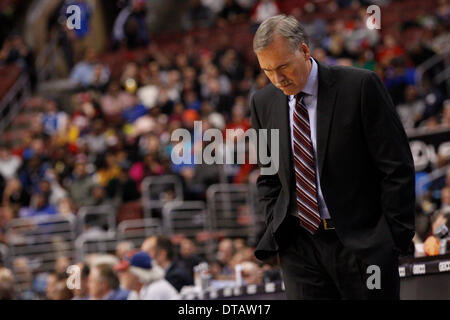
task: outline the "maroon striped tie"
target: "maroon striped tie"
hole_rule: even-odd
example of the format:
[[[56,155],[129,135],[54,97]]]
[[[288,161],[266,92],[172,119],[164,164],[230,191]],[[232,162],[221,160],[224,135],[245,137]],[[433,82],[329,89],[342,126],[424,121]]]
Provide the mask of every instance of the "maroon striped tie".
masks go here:
[[[314,155],[312,143],[308,112],[302,101],[305,94],[301,93],[296,96],[296,106],[293,115],[293,128],[294,162],[296,181],[296,200],[298,207],[298,212],[301,225],[313,234],[318,230],[321,220],[319,212],[317,197],[316,180]]]

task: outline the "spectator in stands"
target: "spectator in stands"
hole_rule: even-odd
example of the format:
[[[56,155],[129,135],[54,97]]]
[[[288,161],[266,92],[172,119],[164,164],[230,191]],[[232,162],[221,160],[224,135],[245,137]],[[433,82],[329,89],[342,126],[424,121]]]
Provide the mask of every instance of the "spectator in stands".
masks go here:
[[[67,283],[67,279],[64,277],[62,280],[58,281],[55,287],[55,299],[53,300],[71,300],[73,299],[73,295],[72,291],[68,288]]]
[[[364,50],[360,49],[362,50],[356,50],[355,53],[357,57],[356,61],[353,62],[353,66],[356,67],[363,68],[368,70],[375,71],[376,63],[374,60],[374,55],[373,51],[369,49]]]
[[[395,105],[405,102],[405,88],[409,85],[415,85],[415,70],[413,67],[409,67],[404,57],[400,57],[392,58],[390,65],[387,70],[385,80],[385,84],[390,94]]]
[[[63,133],[66,129],[68,118],[66,113],[62,111],[59,111],[59,102],[55,99],[49,99],[45,101],[44,109],[45,107],[45,112],[42,116],[42,121],[45,133],[49,135],[58,134]]]
[[[424,128],[428,131],[433,131],[439,129],[439,122],[436,115],[430,115],[426,120],[421,123],[420,127]]]
[[[101,88],[107,84],[109,80],[110,74],[109,69],[105,66],[98,62],[97,55],[93,49],[87,49],[84,60],[76,64],[71,73],[70,78],[74,85],[78,85],[86,88],[92,86]]]
[[[131,11],[126,20],[123,27],[124,31],[125,41],[128,49],[134,49],[140,47],[145,46],[149,44],[149,33],[146,21],[147,11],[146,4],[144,0],[131,0]]]
[[[69,188],[70,195],[73,200],[76,207],[79,208],[89,203],[90,203],[91,193],[92,189],[94,186],[94,182],[92,178],[88,173],[86,169],[87,160],[85,155],[81,154],[76,157],[75,163],[75,167],[73,173],[73,179],[70,185],[70,190]]]
[[[347,36],[345,40],[345,46],[348,53],[350,53],[352,58],[356,57],[363,49],[370,47],[374,47],[378,43],[380,39],[379,32],[377,29],[371,29],[367,28],[366,22],[367,16],[366,8],[361,8],[358,12],[352,19],[351,21],[347,22],[347,28],[348,32]]]
[[[253,9],[253,13],[251,18],[253,22],[257,25],[258,25],[268,18],[272,16],[276,15],[280,13],[280,9],[279,6],[275,0],[259,0],[256,4]]]
[[[100,98],[100,104],[106,121],[110,120],[117,121],[123,111],[137,104],[137,97],[131,94],[126,91],[120,89],[119,82],[114,80],[110,82],[107,93]]]
[[[97,162],[97,171],[94,177],[95,181],[102,187],[108,188],[110,182],[119,178],[122,170],[118,163],[117,154],[112,151],[109,151],[104,154],[99,155]]]
[[[228,238],[225,238],[220,241],[218,249],[217,257],[223,266],[222,270],[222,274],[225,276],[231,277],[232,276],[234,272],[230,264],[235,253],[235,250],[234,245],[232,240]]]
[[[234,98],[229,95],[221,92],[221,87],[219,79],[215,78],[210,80],[208,84],[208,97],[207,101],[213,106],[213,110],[221,114],[228,120],[230,119],[230,115]]]
[[[46,294],[46,298],[49,300],[60,300],[61,292],[59,284],[61,282],[65,283],[64,284],[65,287],[66,285],[66,279],[65,275],[57,272],[50,272],[47,277]]]
[[[246,17],[244,9],[234,0],[225,0],[225,2],[224,6],[221,11],[217,13],[218,20],[218,24],[223,26],[227,24],[228,23],[233,23],[242,22],[245,18]]]
[[[14,178],[8,181],[3,192],[2,205],[11,210],[12,216],[16,217],[20,209],[24,207],[28,207],[30,203],[31,196],[29,192],[24,188],[23,188],[20,179]]]
[[[214,21],[214,16],[212,12],[209,7],[203,5],[200,0],[191,0],[190,6],[184,18],[183,24],[185,29],[191,29],[201,27],[211,27]]]
[[[13,273],[9,269],[2,267],[0,267],[0,301],[5,300],[15,300],[16,293],[15,292],[15,281]]]
[[[437,23],[433,31],[434,31],[434,36],[432,40],[430,41],[430,45],[436,53],[443,55],[445,55],[446,49],[448,45],[448,41],[450,40],[450,36],[448,32],[448,24],[447,27],[444,21]],[[447,19],[447,24],[448,22],[448,17]]]
[[[19,34],[13,33],[4,41],[3,46],[0,51],[0,65],[5,65],[10,64],[17,63],[22,66],[27,74],[28,72],[33,88],[36,80],[36,76],[34,64],[34,56],[32,51],[28,48],[23,39]]]
[[[75,110],[72,114],[71,120],[72,128],[75,131],[72,133],[75,137],[73,139],[81,145],[80,141],[76,141],[78,138],[86,132],[89,131],[91,123],[96,119],[102,117],[101,108],[94,99],[92,94],[88,92],[81,92],[76,96],[76,100]]]
[[[18,257],[13,260],[13,265],[12,269],[14,273],[17,284],[17,288],[20,293],[20,297],[17,297],[21,300],[34,300],[37,296],[35,292],[34,293],[32,288],[33,280],[33,272],[30,263],[29,259],[25,257]]]
[[[97,184],[93,186],[92,191],[92,202],[88,205],[95,206],[108,206],[108,205],[112,206],[114,205],[114,201],[110,198],[108,197],[106,189],[102,186]]]
[[[233,49],[228,49],[222,54],[219,60],[219,64],[220,70],[222,74],[226,75],[228,81],[236,82],[241,80],[244,75],[244,67],[242,63],[242,59],[237,51]],[[231,91],[231,87],[229,90]]]
[[[88,288],[89,292],[90,300],[127,300],[130,291],[125,291],[119,288],[120,284],[119,280],[116,274],[111,265],[104,263],[106,264],[98,264],[92,267],[89,274],[88,281]]]
[[[75,215],[75,211],[76,213],[75,207],[72,201],[69,197],[65,197],[60,200],[59,200],[57,208],[58,212],[59,215],[69,219],[73,218]]]
[[[162,175],[167,171],[163,164],[161,157],[157,151],[153,151],[147,153],[144,157],[142,163],[140,160],[132,165],[129,172],[130,177],[135,181],[138,186],[140,186],[142,181],[145,177]],[[159,139],[157,143],[159,146]]]
[[[47,178],[44,179],[39,182],[39,191],[46,196],[49,200],[50,205],[54,206],[58,206],[58,203],[67,196],[67,192],[63,189],[55,179]]]
[[[7,235],[8,224],[14,217],[13,211],[8,207],[6,206],[0,206],[0,243],[6,243],[8,242]],[[4,266],[3,265],[4,257],[2,256],[2,252],[0,252],[0,267]]]
[[[95,119],[92,125],[92,129],[84,138],[89,149],[90,153],[96,154],[101,154],[105,152],[108,146],[107,141],[107,137],[105,133],[105,125],[103,119]]]
[[[19,169],[22,163],[22,159],[19,157],[15,155],[11,154],[10,149],[8,148],[4,145],[0,145],[0,175],[4,178],[2,179],[8,180],[13,178],[16,176]]]
[[[423,116],[424,121],[429,118],[435,118],[438,127],[439,123],[437,118],[442,111],[443,103],[445,99],[445,94],[440,87],[434,85],[431,79],[425,77],[422,82],[423,91],[423,95],[425,103],[425,110]],[[425,124],[428,126],[430,124]]]
[[[441,204],[440,211],[443,212],[450,212],[450,186],[447,186],[441,190]]]
[[[443,114],[441,122],[441,126],[444,128],[450,128],[450,100],[448,99],[443,102]]]
[[[419,124],[423,117],[423,114],[425,110],[425,102],[419,97],[416,86],[412,85],[408,85],[405,89],[405,103],[400,104],[395,107],[405,129],[409,129],[414,128]]]
[[[37,138],[33,140],[36,144],[31,146],[30,151],[31,156],[25,163],[19,171],[18,176],[21,182],[23,188],[24,188],[30,193],[39,191],[39,182],[45,177],[45,173],[48,167],[48,163],[44,162],[40,155],[38,153],[40,148],[42,148],[43,142],[41,138]]]
[[[201,0],[202,5],[206,6],[207,7],[215,14],[219,13],[223,8],[225,4],[225,0]]]
[[[57,257],[55,263],[55,267],[54,269],[56,273],[61,274],[66,274],[67,270],[67,268],[71,265],[71,261],[69,257],[65,255],[61,255]]]
[[[122,241],[118,243],[115,250],[115,254],[117,258],[121,261],[125,259],[128,255],[130,253],[134,250],[134,246],[133,242],[129,241]]]
[[[251,126],[245,114],[245,106],[242,104],[236,103],[233,108],[231,114],[231,121],[227,125],[223,133],[226,134],[227,130],[235,130],[238,135],[238,139],[243,138],[239,136],[239,132],[245,135],[246,132]],[[233,179],[233,183],[247,183],[248,176],[252,170],[256,166],[247,162],[246,163],[238,166],[239,167],[237,172]],[[238,99],[235,100],[238,101]]]
[[[208,261],[209,269],[210,267],[210,272],[212,279],[217,280],[224,280],[222,269],[223,269],[223,264],[218,260],[210,260],[212,261]],[[224,279],[229,280],[229,277],[228,277]]]
[[[122,287],[131,291],[128,300],[178,300],[179,296],[176,290],[164,277],[164,270],[152,261],[151,257],[143,250],[132,255],[131,258],[123,260],[113,268],[118,272]]]
[[[175,252],[174,247],[170,240],[170,239],[160,236],[154,236],[145,240],[142,245],[141,249],[149,254],[155,261],[165,272],[165,279],[175,287],[177,291],[180,291],[184,286],[193,285],[193,280],[190,271],[185,268],[181,263],[175,260]]]
[[[116,48],[126,45],[130,49],[136,48],[145,45],[149,44],[149,33],[146,21],[148,11],[146,3],[144,0],[131,0],[128,5],[121,10],[114,23],[113,32],[113,46]]]
[[[47,195],[42,192],[37,192],[32,195],[30,207],[22,208],[19,212],[19,216],[23,218],[44,215],[57,215],[57,208],[49,203],[49,199]]]
[[[249,247],[245,244],[243,247],[239,249],[240,250],[236,249],[235,253],[228,264],[229,265],[231,270],[234,270],[236,265],[240,264],[244,262],[255,262],[258,260],[255,260],[253,253],[254,252],[254,248]]]
[[[242,271],[242,279],[245,285],[260,284],[263,282],[263,272],[262,270],[256,263],[248,261],[246,261],[241,263]]]
[[[401,57],[405,55],[405,50],[402,46],[398,44],[394,36],[390,34],[388,34],[383,37],[383,43],[378,49],[376,59],[384,68],[390,65],[393,59]]]
[[[190,271],[191,277],[193,280],[194,278],[194,273],[193,271],[194,267],[205,261],[202,257],[197,254],[197,248],[194,242],[190,239],[184,237],[180,242],[180,261],[184,266],[186,270]]]

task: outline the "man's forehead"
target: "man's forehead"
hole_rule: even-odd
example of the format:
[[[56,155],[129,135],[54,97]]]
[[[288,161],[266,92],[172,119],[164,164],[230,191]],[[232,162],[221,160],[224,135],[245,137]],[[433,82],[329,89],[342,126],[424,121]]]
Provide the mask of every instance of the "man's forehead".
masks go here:
[[[261,68],[263,69],[270,70],[275,69],[284,64],[288,62],[292,57],[294,53],[286,40],[280,37],[275,39],[265,48],[256,53]]]
[[[257,54],[258,59],[261,69],[269,71],[274,70],[288,63],[291,57],[291,55],[287,54],[282,54],[279,52],[262,52],[259,54]]]

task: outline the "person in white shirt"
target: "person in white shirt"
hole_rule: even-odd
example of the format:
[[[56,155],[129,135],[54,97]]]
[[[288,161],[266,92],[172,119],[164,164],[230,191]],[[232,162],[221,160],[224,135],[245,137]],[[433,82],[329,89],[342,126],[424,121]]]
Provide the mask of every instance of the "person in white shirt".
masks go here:
[[[156,264],[146,252],[135,252],[129,259],[126,258],[114,267],[118,273],[122,288],[132,291],[131,292],[127,300],[177,300],[181,298],[176,290],[168,281],[164,279],[164,270]]]
[[[20,167],[22,163],[22,161],[20,157],[11,154],[9,150],[6,146],[0,145],[0,175],[6,180],[12,179],[16,176],[17,172]]]

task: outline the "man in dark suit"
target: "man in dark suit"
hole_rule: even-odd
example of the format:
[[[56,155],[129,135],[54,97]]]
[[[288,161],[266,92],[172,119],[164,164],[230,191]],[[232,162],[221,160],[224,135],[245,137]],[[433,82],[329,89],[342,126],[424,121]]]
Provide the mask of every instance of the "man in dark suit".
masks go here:
[[[385,87],[375,73],[365,70],[347,67],[327,66],[317,62],[310,56],[307,36],[296,18],[280,15],[268,19],[260,25],[254,39],[254,49],[261,67],[272,83],[255,93],[251,102],[252,128],[257,129],[278,129],[280,160],[278,172],[272,175],[260,175],[257,181],[259,211],[265,214],[266,229],[255,250],[256,257],[261,261],[278,255],[288,299],[399,299],[398,255],[408,251],[414,232],[414,166],[406,135]],[[268,150],[274,142],[267,140]]]
[[[190,271],[185,268],[185,265],[175,260],[175,249],[170,239],[162,236],[153,236],[146,239],[140,248],[149,254],[156,262],[159,266],[165,270],[165,278],[179,293],[184,286],[194,285],[194,283]]]

